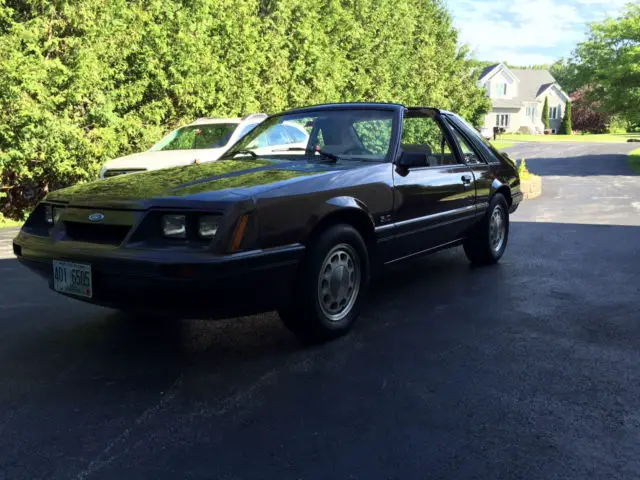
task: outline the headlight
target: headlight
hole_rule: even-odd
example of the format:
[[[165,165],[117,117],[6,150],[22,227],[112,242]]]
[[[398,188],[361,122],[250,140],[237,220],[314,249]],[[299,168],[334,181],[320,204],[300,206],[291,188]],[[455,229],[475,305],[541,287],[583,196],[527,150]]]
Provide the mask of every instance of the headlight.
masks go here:
[[[219,217],[214,215],[204,215],[199,217],[198,226],[198,232],[200,237],[205,238],[213,238],[216,234],[218,229]]]
[[[164,215],[162,218],[162,225],[163,235],[169,238],[186,238],[186,215]]]

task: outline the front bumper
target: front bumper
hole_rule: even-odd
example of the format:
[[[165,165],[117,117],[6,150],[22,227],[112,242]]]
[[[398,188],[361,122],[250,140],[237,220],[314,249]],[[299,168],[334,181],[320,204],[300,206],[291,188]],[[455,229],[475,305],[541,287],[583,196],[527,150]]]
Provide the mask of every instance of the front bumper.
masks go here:
[[[263,250],[257,250],[221,256],[202,250],[189,251],[172,249],[141,250],[62,241],[53,243],[50,238],[35,236],[21,232],[14,241],[14,252],[21,263],[47,279],[52,289],[52,260],[58,260],[90,264],[92,268],[93,298],[71,297],[90,303],[123,310],[169,313],[184,318],[224,318],[268,311],[289,300],[299,263],[304,253],[304,245],[298,244]]]

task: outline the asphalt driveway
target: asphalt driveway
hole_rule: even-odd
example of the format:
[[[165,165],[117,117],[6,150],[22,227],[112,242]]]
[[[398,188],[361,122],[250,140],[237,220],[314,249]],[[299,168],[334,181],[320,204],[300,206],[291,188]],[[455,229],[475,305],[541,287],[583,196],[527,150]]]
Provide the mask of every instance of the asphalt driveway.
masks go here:
[[[8,231],[0,232],[0,478],[111,479],[372,479],[477,478],[534,479],[637,478],[640,474],[640,308],[640,180],[624,164],[628,145],[522,144],[510,149],[515,157],[526,156],[530,170],[544,175],[543,197],[526,202],[512,218],[511,242],[500,266],[472,270],[459,248],[395,268],[375,285],[370,304],[353,334],[330,344],[303,349],[272,314],[215,323],[193,321],[138,327],[112,311],[84,305],[55,295],[11,258]]]

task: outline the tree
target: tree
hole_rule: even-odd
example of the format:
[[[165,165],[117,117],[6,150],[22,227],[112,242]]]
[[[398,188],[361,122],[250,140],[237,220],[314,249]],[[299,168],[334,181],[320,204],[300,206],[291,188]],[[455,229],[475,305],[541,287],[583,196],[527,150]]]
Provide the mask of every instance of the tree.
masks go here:
[[[568,135],[572,135],[573,132],[572,127],[572,103],[569,99],[566,103],[565,110],[560,129],[559,133]]]
[[[573,92],[582,86],[581,80],[578,78],[577,67],[567,59],[559,59],[551,65],[549,71],[564,91],[569,92]]]
[[[640,123],[640,74],[638,67],[640,63],[640,3],[629,4],[621,16],[615,19],[611,18],[591,25],[588,39],[578,45],[571,60],[571,67],[576,69],[576,77],[581,86],[587,86],[586,96],[590,101],[599,103],[599,107],[609,115],[618,116],[625,121],[633,124]]]
[[[441,0],[249,0],[112,0],[106,1],[0,0],[0,207],[0,212],[18,219],[48,190],[95,179],[100,165],[109,159],[148,148],[166,132],[199,116],[237,116],[259,111],[273,113],[297,106],[328,102],[367,100],[434,106],[455,111],[476,125],[491,106],[483,90],[478,88],[468,49],[461,47],[450,16]]]
[[[604,133],[607,129],[609,122],[609,116],[602,112],[597,102],[593,102],[585,98],[586,87],[581,87],[571,95],[572,103],[572,126],[575,130],[593,133]]]
[[[549,129],[550,128],[549,119],[549,112],[548,97],[545,96],[545,97],[542,114],[542,120],[545,129]]]

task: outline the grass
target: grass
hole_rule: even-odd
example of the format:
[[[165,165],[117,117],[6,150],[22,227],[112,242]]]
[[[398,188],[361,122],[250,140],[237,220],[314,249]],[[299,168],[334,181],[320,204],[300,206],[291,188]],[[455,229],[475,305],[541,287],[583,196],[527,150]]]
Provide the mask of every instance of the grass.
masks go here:
[[[499,141],[503,141],[507,140],[512,141],[539,142],[594,142],[617,143],[624,143],[630,138],[640,140],[640,133],[634,133],[630,134],[587,134],[565,135],[537,135],[515,134],[506,134],[500,135]]]
[[[518,166],[518,171],[520,179],[521,180],[528,180],[536,176],[529,171],[526,165],[526,159],[523,158]]]
[[[21,221],[17,221],[5,218],[5,217],[0,214],[0,228],[18,227],[22,225],[24,223]]]
[[[513,142],[497,140],[495,141],[491,141],[491,143],[496,149],[500,150],[513,146]]]
[[[640,174],[640,148],[638,148],[630,153],[629,155],[628,162],[629,166],[637,173]]]

